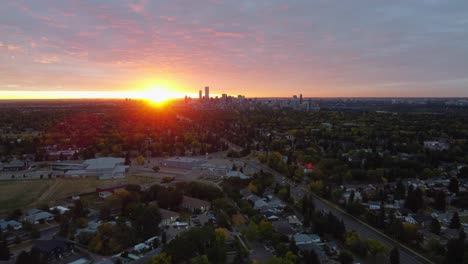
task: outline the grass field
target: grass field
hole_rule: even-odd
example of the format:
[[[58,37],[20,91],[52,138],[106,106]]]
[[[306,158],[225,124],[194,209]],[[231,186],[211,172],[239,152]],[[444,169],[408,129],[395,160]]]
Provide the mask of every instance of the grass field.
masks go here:
[[[96,187],[105,187],[123,183],[138,184],[147,184],[158,183],[159,179],[144,177],[130,176],[124,179],[106,180],[100,180],[93,178],[67,179],[39,180],[27,180],[5,181],[0,181],[0,216],[4,216],[13,210],[18,208],[24,211],[43,204],[53,205],[55,201],[60,200],[70,195],[95,191]]]

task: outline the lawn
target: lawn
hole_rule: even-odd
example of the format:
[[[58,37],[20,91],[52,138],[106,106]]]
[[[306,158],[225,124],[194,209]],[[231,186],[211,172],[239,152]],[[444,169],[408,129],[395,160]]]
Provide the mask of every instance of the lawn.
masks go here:
[[[5,181],[0,181],[0,216],[4,216],[13,210],[18,208],[23,211],[44,204],[52,205],[57,201],[74,194],[85,193],[95,191],[96,187],[105,187],[123,183],[140,184],[150,184],[159,182],[159,179],[143,177],[130,176],[124,179],[106,180],[100,180],[93,178],[65,179],[41,180],[27,180]]]

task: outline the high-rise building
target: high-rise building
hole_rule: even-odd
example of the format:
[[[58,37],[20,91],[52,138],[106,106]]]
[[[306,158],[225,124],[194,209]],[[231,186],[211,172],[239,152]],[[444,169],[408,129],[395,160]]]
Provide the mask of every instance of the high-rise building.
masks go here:
[[[209,101],[210,98],[209,93],[209,88],[207,85],[205,88],[205,100],[208,101]]]
[[[199,90],[199,100],[202,100],[202,90]]]
[[[303,102],[303,96],[301,93],[299,99],[299,104],[302,104]]]
[[[298,107],[298,99],[297,95],[294,95],[293,98],[293,103],[292,107],[293,109],[297,109]]]

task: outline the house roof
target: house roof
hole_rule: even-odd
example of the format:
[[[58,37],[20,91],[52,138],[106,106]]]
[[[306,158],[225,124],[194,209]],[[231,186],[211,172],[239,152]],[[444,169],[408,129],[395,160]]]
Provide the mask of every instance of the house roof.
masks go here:
[[[250,178],[243,173],[238,171],[230,171],[228,172],[227,172],[226,176],[229,177],[239,177],[241,179],[246,179]]]
[[[19,225],[20,225],[22,224],[14,220],[9,220],[7,221],[3,219],[0,219],[0,228],[3,230],[8,228],[8,226],[12,226],[13,227]]]
[[[316,237],[320,238],[318,236],[314,236],[306,234],[295,234],[293,238],[297,245],[302,244],[312,243],[316,238]]]
[[[35,208],[32,209],[31,209],[25,214],[28,216],[30,216],[36,214],[40,212],[41,212],[43,211]]]
[[[54,215],[48,212],[40,211],[42,212],[35,213],[37,214],[30,215],[25,218],[28,221],[33,222],[38,221],[49,218],[54,216]]]
[[[86,169],[88,170],[93,169],[112,169],[118,165],[122,164],[125,162],[125,158],[106,157],[100,157],[102,158],[90,159],[84,161],[84,164],[88,165]]]
[[[183,196],[182,206],[194,208],[206,207],[210,206],[211,203],[207,201],[202,200],[195,198],[187,196]]]
[[[33,243],[33,247],[45,252],[48,252],[53,250],[57,248],[61,248],[64,249],[68,247],[68,245],[72,244],[74,243],[67,242],[63,240],[57,239],[52,239],[50,240],[34,240]]]
[[[268,205],[264,200],[260,199],[260,200],[255,201],[254,205],[254,209],[255,207],[256,209],[268,206]]]
[[[176,212],[164,209],[159,208],[161,209],[159,209],[161,216],[162,219],[167,219],[173,217],[178,217],[180,214]]]

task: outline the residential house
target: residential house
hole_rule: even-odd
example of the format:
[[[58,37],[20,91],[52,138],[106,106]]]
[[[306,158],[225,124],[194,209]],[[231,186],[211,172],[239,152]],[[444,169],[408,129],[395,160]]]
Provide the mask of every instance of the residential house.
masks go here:
[[[169,225],[173,224],[180,215],[179,213],[173,211],[167,210],[161,208],[159,209],[161,216],[161,224],[162,226]]]
[[[268,209],[268,205],[266,201],[262,199],[260,199],[256,201],[255,200],[253,208],[256,210],[261,211],[266,210]]]
[[[49,240],[37,240],[33,241],[33,250],[37,250],[40,254],[46,257],[49,262],[60,259],[61,258],[67,256],[71,254],[74,248],[74,243],[63,240],[57,239],[53,239]]]
[[[62,215],[70,211],[70,209],[62,206],[57,206],[49,208],[49,211],[52,212],[56,211],[57,212]]]
[[[287,217],[288,221],[288,222],[291,226],[298,227],[302,226],[302,222],[298,219],[296,215],[292,215]]]
[[[20,230],[22,228],[22,224],[20,222],[13,220],[8,220],[0,219],[0,229],[1,231],[5,231],[8,230],[9,227],[13,229],[14,230]]]
[[[103,192],[99,192],[99,197],[103,199],[105,199],[113,194],[111,193],[113,192],[105,191],[101,191]]]
[[[412,224],[417,224],[417,221],[411,216],[406,216],[402,219],[404,219],[404,222]]]
[[[230,171],[226,173],[226,177],[230,178],[235,177],[237,177],[241,179],[248,179],[250,178],[243,173],[238,171],[231,171],[233,170]]]
[[[38,209],[33,209],[29,210],[23,220],[32,224],[38,224],[42,222],[50,221],[54,220],[54,215],[48,212],[43,211]]]
[[[210,209],[211,204],[210,202],[191,197],[187,196],[183,196],[181,207],[189,210],[192,212],[199,210],[200,212],[204,212]]]
[[[368,209],[371,210],[380,210],[381,208],[381,202],[375,201],[370,201],[366,204],[368,205]]]
[[[321,240],[319,236],[314,234],[310,234],[298,233],[293,236],[294,242],[295,240],[296,245],[310,244],[314,243],[317,244],[321,242]]]

